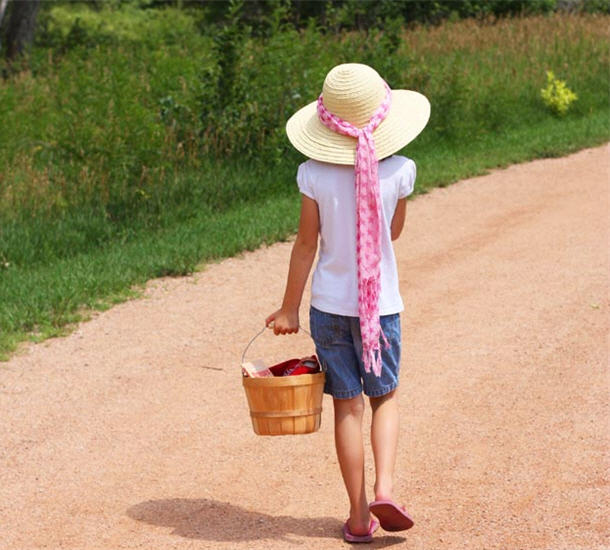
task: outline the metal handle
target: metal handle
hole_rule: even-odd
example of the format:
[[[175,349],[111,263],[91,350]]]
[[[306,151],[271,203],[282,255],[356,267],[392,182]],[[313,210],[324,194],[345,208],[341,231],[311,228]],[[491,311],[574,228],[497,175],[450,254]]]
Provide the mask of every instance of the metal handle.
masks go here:
[[[254,341],[267,329],[269,329],[273,327],[270,325],[265,325],[249,342],[243,352],[242,355],[241,363],[243,364],[244,363],[246,354],[248,350]],[[299,329],[302,330],[311,337],[311,335],[309,331],[308,331],[299,324]]]

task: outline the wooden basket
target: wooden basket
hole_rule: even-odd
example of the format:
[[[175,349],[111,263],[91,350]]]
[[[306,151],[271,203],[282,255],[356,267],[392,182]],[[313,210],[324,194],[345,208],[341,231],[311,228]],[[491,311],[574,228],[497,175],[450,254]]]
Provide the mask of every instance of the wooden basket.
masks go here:
[[[312,433],[319,429],[321,422],[322,401],[325,378],[324,372],[291,376],[259,378],[255,377],[243,377],[243,383],[249,406],[254,432],[259,435],[291,435]]]

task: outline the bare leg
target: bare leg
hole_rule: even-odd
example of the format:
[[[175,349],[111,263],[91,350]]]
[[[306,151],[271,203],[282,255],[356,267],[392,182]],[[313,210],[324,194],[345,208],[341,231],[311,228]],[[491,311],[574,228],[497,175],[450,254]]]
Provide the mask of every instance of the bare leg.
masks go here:
[[[337,454],[341,471],[350,502],[350,514],[348,524],[351,532],[356,535],[364,535],[369,531],[370,523],[370,516],[365,488],[364,465],[364,453],[362,431],[362,421],[364,410],[364,400],[361,394],[351,399],[334,399],[335,423],[335,441]]]
[[[375,461],[376,479],[374,488],[376,500],[393,499],[393,479],[399,431],[399,416],[396,390],[385,395],[370,399],[373,413],[371,431],[371,442]]]

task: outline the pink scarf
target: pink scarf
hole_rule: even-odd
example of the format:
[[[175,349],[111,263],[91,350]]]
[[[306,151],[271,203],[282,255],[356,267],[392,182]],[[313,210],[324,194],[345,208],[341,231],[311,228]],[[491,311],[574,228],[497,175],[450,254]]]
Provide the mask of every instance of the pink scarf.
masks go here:
[[[365,127],[359,128],[329,112],[324,105],[322,95],[318,97],[317,110],[320,121],[330,129],[340,134],[357,138],[355,174],[357,222],[356,235],[358,274],[359,314],[363,351],[363,360],[366,372],[373,370],[376,376],[380,376],[382,367],[381,360],[380,338],[382,335],[387,347],[388,343],[380,327],[379,310],[381,243],[381,206],[380,187],[378,175],[378,162],[376,158],[373,132],[385,118],[391,105],[391,90],[385,82],[386,96]]]

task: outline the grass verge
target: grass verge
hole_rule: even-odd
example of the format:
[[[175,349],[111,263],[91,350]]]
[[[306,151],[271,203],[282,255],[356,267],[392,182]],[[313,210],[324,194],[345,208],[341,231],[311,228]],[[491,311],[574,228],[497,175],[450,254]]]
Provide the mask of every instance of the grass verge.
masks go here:
[[[25,341],[40,341],[46,338],[66,334],[74,323],[87,318],[91,311],[105,309],[114,304],[138,295],[145,281],[156,277],[185,275],[199,269],[206,263],[287,238],[297,228],[299,201],[293,178],[295,168],[281,168],[274,174],[251,173],[249,181],[242,182],[246,187],[263,186],[279,179],[285,182],[286,195],[243,203],[227,211],[213,211],[207,208],[195,208],[188,217],[167,222],[163,228],[155,231],[143,226],[120,239],[112,239],[96,248],[60,258],[50,258],[35,265],[11,266],[0,271],[0,360],[6,360],[19,343]],[[605,143],[609,137],[610,111],[604,110],[579,118],[549,119],[535,126],[525,126],[470,142],[439,142],[435,148],[423,147],[414,142],[404,153],[416,160],[418,167],[417,194],[424,193],[437,186],[444,186],[460,179],[486,173],[490,169],[537,158],[561,156],[580,149]],[[248,172],[243,170],[240,178],[248,180]]]

